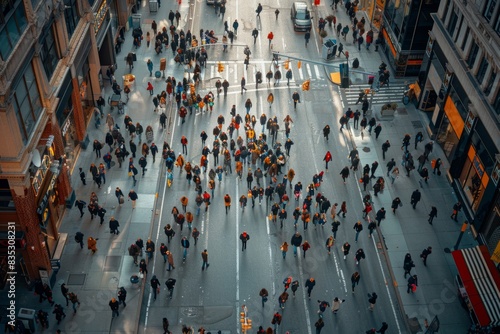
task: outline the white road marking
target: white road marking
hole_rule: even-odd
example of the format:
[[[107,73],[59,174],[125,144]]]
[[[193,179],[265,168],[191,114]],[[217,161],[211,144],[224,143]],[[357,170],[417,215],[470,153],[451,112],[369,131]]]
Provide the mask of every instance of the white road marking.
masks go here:
[[[240,305],[239,301],[240,297],[239,284],[240,286],[239,275],[239,257],[241,252],[239,250],[239,212],[238,208],[239,190],[239,183],[237,177],[236,190],[236,197],[235,195],[236,203],[235,207],[236,209],[236,224],[235,228],[236,234],[236,248],[235,246],[236,252],[236,313],[235,311],[236,319],[236,323],[237,333],[240,333],[240,325],[239,321],[240,319],[240,315],[239,308],[240,310]]]

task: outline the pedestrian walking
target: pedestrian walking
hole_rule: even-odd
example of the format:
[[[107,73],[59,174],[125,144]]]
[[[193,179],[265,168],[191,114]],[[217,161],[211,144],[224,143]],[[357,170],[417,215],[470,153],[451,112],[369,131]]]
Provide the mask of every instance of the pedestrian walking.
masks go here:
[[[383,159],[384,161],[386,157],[386,153],[390,147],[391,146],[389,140],[385,140],[387,141],[383,143],[382,146]]]
[[[302,237],[298,231],[292,236],[291,241],[291,245],[293,246],[294,254],[295,258],[297,255],[297,248],[301,246],[302,242]]]
[[[64,297],[66,301],[66,306],[68,306],[69,302],[68,304],[69,299],[68,297],[69,289],[67,289],[65,283],[62,283],[61,286],[61,292]]]
[[[417,204],[420,200],[421,198],[421,194],[419,190],[417,189],[412,193],[411,198],[411,203],[413,207],[413,209],[415,209]]]
[[[411,269],[416,266],[415,265],[413,261],[410,253],[408,253],[405,255],[403,268],[404,270],[404,277],[406,278],[407,274],[411,276]]]
[[[148,259],[152,259],[153,256],[155,251],[155,243],[150,239],[148,239],[146,243],[146,251],[145,251],[148,257]]]
[[[310,31],[306,31],[305,34],[305,47],[307,48],[309,41],[311,36]]]
[[[377,300],[378,296],[374,291],[369,297],[368,301],[369,303],[370,304],[368,309],[371,311],[373,311],[374,308]]]
[[[314,278],[311,277],[305,282],[305,286],[307,289],[308,298],[310,299],[311,297],[311,293],[316,283]]]
[[[341,249],[344,255],[344,260],[346,260],[347,256],[349,253],[351,246],[348,242],[346,242],[342,245]]]
[[[161,283],[160,282],[156,276],[157,275],[153,275],[151,281],[150,279],[151,288],[153,293],[153,297],[155,301],[157,297],[157,295],[160,291],[160,287]]]
[[[118,300],[120,305],[123,304],[125,308],[126,306],[126,302],[127,292],[125,288],[124,287],[120,287],[118,291]]]
[[[360,277],[359,271],[358,273],[357,271],[353,273],[351,277],[352,291],[353,294],[354,292],[356,284],[357,285],[359,285]]]
[[[363,259],[365,259],[365,254],[363,249],[361,248],[357,250],[355,255],[356,265],[358,265],[360,260]]]
[[[202,253],[201,251],[202,262],[203,260],[202,267],[202,271],[203,271],[209,267],[208,258],[208,253],[207,249],[204,249]]]
[[[363,230],[363,226],[361,222],[359,221],[358,221],[354,224],[353,228],[356,232],[355,238],[355,242],[359,241],[358,240],[359,233]]]
[[[265,305],[265,302],[267,302],[269,294],[267,290],[264,288],[262,288],[259,293],[259,295],[261,298],[262,303],[262,307],[266,306]]]
[[[306,253],[311,247],[307,240],[302,244],[303,255],[304,259],[306,257]]]
[[[426,266],[427,257],[432,253],[432,247],[430,246],[425,249],[424,249],[420,255],[420,257],[423,261],[424,266]]]
[[[327,172],[328,170],[328,164],[331,160],[332,162],[332,155],[330,151],[327,151],[324,157],[323,162],[324,160],[326,165],[325,168]]]
[[[407,291],[408,295],[410,292],[412,293],[416,292],[418,284],[418,279],[417,275],[413,275],[408,278]]]
[[[97,240],[99,239],[94,239],[93,237],[89,237],[87,240],[87,245],[89,250],[91,250],[92,254],[96,254],[95,253],[97,250]]]
[[[280,247],[280,251],[281,249],[283,259],[287,258],[286,257],[286,254],[288,250],[288,244],[285,240],[285,243],[284,241]]]
[[[433,220],[436,216],[437,218],[437,209],[434,205],[433,207],[432,205],[431,210],[428,216],[429,216],[428,221],[431,226],[433,221]]]
[[[256,10],[257,15],[256,15],[260,20],[260,13],[261,13],[263,8],[261,4],[262,3],[259,3]]]
[[[167,289],[169,292],[169,299],[172,299],[172,297],[174,289],[176,283],[176,279],[170,278],[165,282],[166,287],[167,285]]]
[[[452,216],[451,214],[450,218],[455,220],[456,222],[458,221],[457,218],[458,214],[461,210],[462,206],[462,204],[459,200],[459,202],[455,203],[453,207]]]
[[[52,313],[55,314],[56,320],[57,320],[57,324],[59,325],[62,319],[66,317],[66,314],[65,314],[62,306],[58,304],[56,304]],[[48,326],[48,321],[47,324]]]
[[[339,310],[342,303],[345,302],[345,299],[340,300],[338,297],[335,297],[333,301],[332,300],[332,305],[331,309],[333,314],[337,314],[338,310]]]
[[[322,329],[324,326],[325,325],[322,318],[320,318],[316,321],[315,326],[316,330],[316,334],[320,334]]]
[[[334,246],[335,240],[333,236],[331,236],[327,238],[325,245],[329,255],[331,254],[331,248]]]
[[[190,246],[190,243],[188,239],[184,236],[181,240],[181,246],[183,249],[183,264],[186,260],[187,254],[187,252]]]
[[[291,287],[293,298],[295,298],[295,294],[299,286],[299,282],[296,280],[291,283]]]
[[[349,167],[347,166],[345,166],[341,171],[339,174],[340,174],[343,180],[344,184],[346,184],[346,180],[349,176],[350,170],[349,172]]]
[[[274,326],[274,333],[277,333],[278,328],[281,323],[282,318],[281,314],[278,313],[280,312],[275,312],[274,314],[271,322]]]
[[[382,322],[381,328],[377,331],[375,332],[378,333],[384,334],[388,328],[388,324],[386,322]]]
[[[243,231],[240,235],[240,237],[239,237],[242,242],[242,250],[243,252],[246,248],[247,242],[250,238],[249,234],[245,231]]]
[[[441,174],[440,168],[442,164],[442,160],[439,158],[435,160],[432,160],[431,164],[433,169],[433,174],[436,174],[436,170],[439,177]]]
[[[75,206],[79,209],[80,213],[80,218],[82,218],[84,214],[84,211],[83,211],[86,207],[87,203],[85,201],[81,200],[76,200],[75,202]]]
[[[275,15],[277,21],[278,19],[278,17],[280,12],[278,8],[275,10]]]
[[[115,317],[115,316],[119,316],[119,304],[116,298],[112,298],[109,303],[110,308],[112,312],[112,319],[116,318]]]
[[[267,38],[269,42],[269,48],[272,49],[272,41],[274,37],[274,34],[271,32],[270,31],[267,37]]]
[[[399,197],[396,197],[392,202],[391,206],[393,213],[394,214],[395,214],[397,209],[401,206],[402,206],[402,203]]]
[[[167,256],[168,268],[165,270],[169,271],[173,269],[175,269],[174,263],[174,259],[172,253],[169,251],[167,251]]]
[[[285,304],[289,296],[289,295],[285,290],[284,292],[280,294],[279,299],[279,306],[282,310],[283,309],[285,308]]]
[[[128,197],[131,202],[132,200],[132,209],[135,209],[136,205],[136,200],[137,202],[138,197],[137,193],[132,189],[131,189],[128,194]]]
[[[109,223],[110,233],[113,234],[118,235],[119,233],[118,227],[120,226],[119,222],[113,217],[111,217]]]
[[[70,300],[73,307],[73,314],[76,314],[76,307],[79,306],[80,306],[80,302],[76,293],[71,292],[69,293],[68,294],[68,299]],[[67,304],[66,306],[68,306]]]
[[[318,300],[319,306],[318,304],[319,310],[317,312],[319,317],[322,318],[323,316],[324,311],[329,307],[330,307],[330,304],[326,301],[324,301]]]
[[[81,180],[84,186],[85,184],[86,186],[86,175],[82,168],[79,168],[79,175]]]
[[[242,77],[240,84],[241,84],[241,94],[243,94],[243,90],[247,91],[246,90],[248,89],[244,86],[246,86],[246,81],[245,77]]]

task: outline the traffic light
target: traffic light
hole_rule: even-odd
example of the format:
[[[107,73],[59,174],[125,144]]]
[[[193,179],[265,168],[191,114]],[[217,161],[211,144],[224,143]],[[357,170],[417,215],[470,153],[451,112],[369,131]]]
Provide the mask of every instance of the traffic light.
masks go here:
[[[299,70],[301,67],[301,61],[298,61],[297,64]]]
[[[286,60],[285,62],[284,60],[284,66],[287,71],[289,68],[289,66],[290,60]]]
[[[307,80],[303,82],[302,85],[302,90],[305,91],[309,91],[310,89],[310,80]]]
[[[224,71],[224,66],[220,61],[218,64],[218,71],[219,73]]]

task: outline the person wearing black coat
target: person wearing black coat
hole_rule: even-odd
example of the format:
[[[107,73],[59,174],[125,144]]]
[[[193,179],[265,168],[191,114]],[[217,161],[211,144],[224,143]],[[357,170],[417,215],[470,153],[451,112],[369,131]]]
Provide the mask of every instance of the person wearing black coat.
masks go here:
[[[136,156],[137,147],[135,143],[134,144],[133,140],[130,140],[129,142],[130,150],[132,154],[133,158],[137,157]]]
[[[296,258],[297,254],[297,248],[301,246],[302,242],[302,237],[299,232],[297,232],[292,236],[290,244],[293,246],[294,250],[294,255]]]
[[[421,194],[419,190],[417,189],[412,193],[411,198],[411,203],[413,207],[413,209],[415,209],[417,204],[420,200],[421,198]]]
[[[102,225],[104,221],[104,218],[106,211],[103,207],[99,206],[98,205],[97,214],[100,218],[100,225]]]
[[[380,226],[381,220],[385,219],[386,215],[386,212],[384,208],[382,207],[381,209],[377,211],[376,216],[377,226]]]
[[[119,225],[119,222],[113,217],[111,217],[109,223],[110,233],[118,235],[119,233],[118,229]]]

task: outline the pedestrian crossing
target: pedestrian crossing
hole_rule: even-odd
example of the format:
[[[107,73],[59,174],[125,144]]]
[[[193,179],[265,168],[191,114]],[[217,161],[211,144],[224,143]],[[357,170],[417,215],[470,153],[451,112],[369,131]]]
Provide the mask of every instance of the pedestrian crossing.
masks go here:
[[[203,81],[218,80],[226,80],[230,83],[230,87],[240,87],[242,77],[245,77],[246,85],[255,85],[256,81],[255,75],[259,70],[262,74],[262,84],[267,84],[266,74],[269,70],[276,71],[275,62],[271,61],[261,60],[251,61],[248,67],[241,61],[207,61],[207,65],[206,70],[202,71],[201,76]],[[296,66],[292,68],[292,79],[290,79],[290,84],[293,85],[301,84],[304,80],[319,81],[327,81],[326,75],[322,66],[313,64],[303,64],[299,70]],[[279,68],[282,75],[280,82],[286,85],[287,81],[286,76],[287,71],[281,61]],[[218,73],[218,67],[219,63],[223,64],[224,68],[224,72]],[[270,83],[275,82],[274,77]]]
[[[394,82],[389,87],[385,86],[378,89],[376,88],[368,94],[368,99],[372,104],[376,104],[397,103],[401,104],[402,102],[403,95],[406,89],[406,85],[402,82]],[[347,106],[348,105],[355,104],[358,100],[360,91],[365,91],[370,88],[370,84],[355,84],[357,85],[352,85],[348,88],[341,90],[342,97]]]

